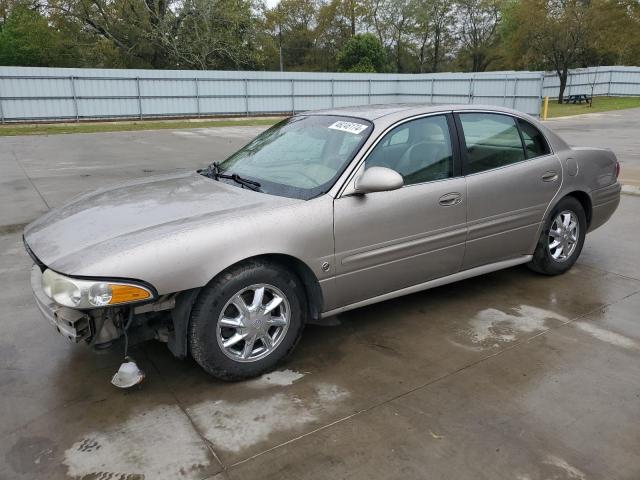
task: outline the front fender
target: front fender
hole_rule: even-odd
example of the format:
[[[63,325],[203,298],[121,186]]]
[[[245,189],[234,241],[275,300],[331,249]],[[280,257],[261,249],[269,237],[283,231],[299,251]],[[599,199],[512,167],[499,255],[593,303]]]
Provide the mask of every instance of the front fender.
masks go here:
[[[228,267],[245,259],[268,254],[281,254],[297,258],[308,266],[322,284],[331,278],[333,262],[333,205],[330,197],[323,196],[304,202],[297,202],[243,216],[241,211],[236,215],[214,222],[205,216],[183,223],[162,225],[101,244],[98,252],[77,252],[86,258],[79,270],[70,273],[75,275],[112,276],[141,279],[153,285],[160,295],[184,291],[204,286],[213,278]],[[322,268],[324,261],[332,265],[328,271]],[[58,268],[64,272],[64,265]]]

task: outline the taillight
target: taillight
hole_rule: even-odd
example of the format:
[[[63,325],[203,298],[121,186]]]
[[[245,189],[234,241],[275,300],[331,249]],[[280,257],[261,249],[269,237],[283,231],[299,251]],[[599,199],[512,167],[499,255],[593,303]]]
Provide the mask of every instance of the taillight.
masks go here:
[[[619,161],[616,160],[615,170],[616,178],[618,178],[620,173],[620,165]]]

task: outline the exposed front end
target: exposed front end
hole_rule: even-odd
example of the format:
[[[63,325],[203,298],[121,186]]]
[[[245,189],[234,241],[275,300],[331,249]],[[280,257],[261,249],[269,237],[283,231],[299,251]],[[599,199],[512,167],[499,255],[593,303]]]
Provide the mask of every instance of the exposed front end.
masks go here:
[[[166,339],[171,323],[169,312],[175,305],[175,299],[171,296],[158,297],[152,286],[141,283],[126,282],[110,279],[97,279],[79,278],[63,275],[48,268],[38,260],[25,241],[25,248],[35,262],[31,272],[30,281],[36,305],[46,320],[63,336],[73,343],[85,343],[99,350],[107,348],[129,332],[133,343],[154,338]]]

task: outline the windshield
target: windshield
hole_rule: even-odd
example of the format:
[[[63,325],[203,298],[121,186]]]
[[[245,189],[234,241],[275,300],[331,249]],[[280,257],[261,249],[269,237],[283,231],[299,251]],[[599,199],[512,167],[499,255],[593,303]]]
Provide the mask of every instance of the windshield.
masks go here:
[[[347,117],[314,115],[292,117],[281,122],[264,132],[219,165],[221,172],[230,175],[235,174],[247,179],[259,182],[261,191],[271,194],[303,199],[309,199],[328,191],[372,131],[372,124],[365,120]]]

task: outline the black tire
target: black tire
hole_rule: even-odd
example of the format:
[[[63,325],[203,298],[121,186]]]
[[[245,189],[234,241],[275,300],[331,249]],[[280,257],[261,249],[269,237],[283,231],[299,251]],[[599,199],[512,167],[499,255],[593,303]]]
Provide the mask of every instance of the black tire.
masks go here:
[[[532,259],[527,265],[532,270],[538,273],[546,275],[558,275],[564,273],[570,269],[578,259],[584,244],[587,228],[586,214],[580,202],[576,198],[568,196],[564,198],[553,208],[545,222]],[[562,261],[554,260],[549,248],[549,233],[554,220],[560,213],[566,211],[573,212],[577,218],[579,226],[578,239],[575,248],[569,257]]]
[[[272,262],[257,260],[250,260],[237,265],[222,273],[202,289],[193,306],[190,319],[188,335],[190,351],[193,358],[207,373],[221,380],[232,381],[246,379],[260,375],[272,369],[290,353],[299,341],[306,321],[306,295],[301,282],[296,275]],[[288,302],[290,310],[289,325],[280,343],[265,357],[249,362],[236,361],[228,356],[218,342],[217,333],[217,324],[222,310],[230,299],[240,291],[254,284],[264,284],[274,286],[284,294]]]

